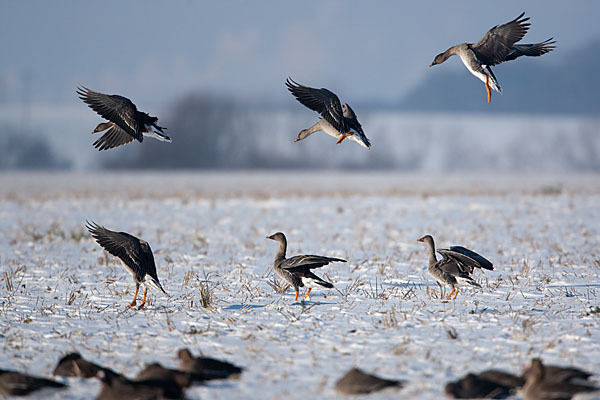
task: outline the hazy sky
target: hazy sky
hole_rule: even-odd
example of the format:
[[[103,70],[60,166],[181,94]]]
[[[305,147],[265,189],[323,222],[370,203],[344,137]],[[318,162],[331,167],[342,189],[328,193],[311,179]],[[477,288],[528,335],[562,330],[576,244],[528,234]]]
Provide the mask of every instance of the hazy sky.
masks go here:
[[[434,71],[426,67],[436,54],[457,43],[477,40],[494,25],[506,22],[525,10],[532,19],[532,26],[525,41],[541,41],[553,35],[558,41],[558,48],[546,62],[559,62],[562,53],[587,41],[600,37],[600,2],[595,0],[571,2],[559,1],[427,1],[411,2],[389,1],[171,1],[16,1],[1,0],[0,27],[0,104],[20,102],[25,96],[37,103],[68,104],[78,100],[73,93],[78,82],[99,91],[123,94],[146,105],[170,102],[187,91],[196,89],[278,102],[288,96],[283,83],[288,75],[307,85],[326,86],[343,93],[342,101],[394,101]],[[458,59],[444,68],[463,68]]]

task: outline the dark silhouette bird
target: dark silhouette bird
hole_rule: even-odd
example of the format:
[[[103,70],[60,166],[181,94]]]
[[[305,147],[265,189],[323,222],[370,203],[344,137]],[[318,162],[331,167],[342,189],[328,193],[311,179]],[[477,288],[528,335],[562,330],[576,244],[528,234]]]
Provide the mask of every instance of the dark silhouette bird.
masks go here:
[[[102,388],[95,400],[145,400],[168,399],[180,399],[184,397],[184,389],[173,381],[155,380],[134,381],[109,369],[103,369],[98,372],[97,378],[102,382]]]
[[[446,394],[454,398],[463,399],[477,399],[481,398],[490,399],[504,399],[515,393],[524,383],[523,379],[517,376],[500,371],[494,370],[488,370],[479,374],[469,373],[461,379],[446,384],[445,389]]]
[[[67,355],[60,359],[54,370],[53,375],[58,376],[76,377],[89,378],[96,377],[99,370],[104,368],[84,359],[79,353],[74,352]]]
[[[436,251],[434,241],[431,235],[426,235],[417,240],[428,244],[429,248],[429,265],[428,270],[430,274],[440,285],[444,284],[452,287],[452,291],[448,294],[447,299],[454,295],[455,300],[459,291],[458,286],[461,284],[467,284],[476,287],[482,287],[470,276],[475,268],[479,268],[493,270],[493,266],[491,262],[480,255],[470,250],[460,246],[453,246],[448,249],[438,249],[437,252],[441,254],[443,258],[438,261],[435,254]]]
[[[193,379],[192,374],[188,372],[165,368],[158,363],[153,363],[146,366],[135,378],[138,381],[146,381],[150,380],[155,381],[161,381],[174,382],[178,385],[183,388],[189,387]]]
[[[102,132],[108,129],[93,145],[100,150],[106,150],[126,144],[136,139],[142,143],[144,136],[153,137],[162,141],[171,142],[171,138],[163,132],[167,129],[157,125],[158,118],[150,116],[146,113],[138,111],[136,106],[128,98],[118,95],[109,95],[93,91],[84,87],[77,87],[77,93],[84,102],[101,116],[110,121],[101,123],[91,132],[96,133]]]
[[[147,242],[125,232],[117,232],[109,230],[92,222],[87,222],[86,227],[98,244],[111,254],[119,258],[124,266],[131,274],[135,283],[136,287],[134,298],[129,307],[135,307],[140,285],[144,285],[144,293],[142,303],[138,309],[142,309],[146,302],[147,291],[149,285],[161,290],[164,294],[168,296],[167,292],[163,288],[157,275],[155,263],[152,251]]]
[[[430,66],[441,64],[453,55],[459,56],[466,67],[472,74],[484,82],[488,98],[488,105],[491,100],[491,88],[501,94],[502,90],[491,68],[503,62],[510,61],[522,56],[540,56],[553,50],[555,42],[552,37],[540,43],[530,44],[517,44],[526,34],[530,26],[529,17],[524,18],[524,12],[512,21],[492,28],[487,32],[478,43],[463,43],[452,47],[442,53],[437,55]]]
[[[67,387],[66,385],[55,381],[39,377],[32,376],[15,371],[5,370],[0,370],[0,395],[5,396],[25,396],[37,391],[44,389],[63,389]]]
[[[295,301],[298,301],[299,291],[299,287],[307,287],[308,289],[304,297],[308,300],[312,288],[334,288],[333,284],[324,280],[313,273],[312,269],[323,267],[331,262],[346,262],[346,260],[335,258],[316,255],[302,255],[286,258],[287,240],[283,233],[278,232],[266,238],[277,241],[281,244],[274,259],[273,266],[275,273],[294,287],[296,294]]]
[[[593,374],[575,367],[564,367],[553,365],[544,365],[544,376],[546,380],[557,382],[587,381]],[[522,378],[527,379],[531,370],[531,366],[525,370]],[[542,361],[538,358],[534,358],[532,361],[532,365]]]
[[[585,385],[573,383],[569,381],[558,381],[552,380],[552,377],[546,376],[545,367],[540,359],[533,359],[527,375],[527,379],[523,389],[525,400],[568,400],[579,393],[592,392],[600,390],[600,388],[590,385]]]
[[[342,105],[337,95],[325,88],[318,89],[300,85],[289,78],[285,81],[288,89],[300,103],[310,109],[319,113],[322,117],[318,122],[309,128],[301,131],[295,140],[296,142],[305,139],[313,133],[318,131],[322,131],[331,136],[337,139],[338,144],[342,142],[345,138],[350,138],[369,150],[371,146],[370,142],[364,133],[355,113],[351,107],[346,103]]]
[[[237,377],[243,372],[243,368],[236,366],[233,364],[228,362],[206,357],[194,357],[188,349],[180,349],[177,354],[177,358],[179,359],[179,370],[186,372],[191,373],[194,380],[224,379]]]
[[[397,380],[392,380],[380,378],[374,375],[368,374],[357,368],[352,368],[341,378],[335,383],[335,389],[339,394],[348,395],[353,395],[368,394],[388,388],[402,388],[404,382]]]

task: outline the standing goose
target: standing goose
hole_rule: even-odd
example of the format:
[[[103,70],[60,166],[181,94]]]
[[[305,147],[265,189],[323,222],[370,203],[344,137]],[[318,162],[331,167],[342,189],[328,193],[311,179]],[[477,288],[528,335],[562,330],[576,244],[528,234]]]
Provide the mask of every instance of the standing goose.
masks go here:
[[[110,121],[100,123],[92,132],[93,134],[109,130],[93,143],[94,147],[100,150],[105,150],[120,146],[129,143],[135,139],[142,143],[144,136],[153,137],[162,141],[171,142],[171,138],[162,131],[166,129],[157,125],[158,117],[153,117],[146,113],[138,111],[136,106],[128,98],[118,95],[109,95],[93,91],[84,87],[77,87],[77,93],[84,102],[101,116]],[[156,127],[156,131],[152,129]]]
[[[367,394],[390,388],[402,388],[404,384],[404,381],[384,379],[364,372],[358,368],[353,368],[335,383],[335,389],[339,394],[346,395],[354,395]]]
[[[337,95],[325,88],[318,89],[300,85],[289,78],[285,81],[288,89],[299,102],[308,108],[319,113],[322,117],[318,122],[309,128],[301,131],[295,140],[295,142],[305,139],[313,133],[318,131],[322,131],[331,136],[337,139],[338,144],[348,137],[358,143],[365,148],[370,149],[371,145],[369,140],[364,133],[355,113],[351,107],[346,103],[342,105]]]
[[[463,43],[452,47],[442,53],[437,55],[430,66],[441,64],[453,55],[459,56],[466,67],[472,74],[484,82],[488,98],[488,105],[491,100],[491,88],[501,94],[502,90],[491,68],[491,67],[506,61],[510,61],[522,56],[540,56],[553,50],[555,42],[552,37],[540,43],[530,44],[517,44],[526,34],[530,26],[529,17],[524,18],[524,12],[515,19],[507,23],[491,28],[478,43]]]
[[[92,222],[87,222],[86,227],[98,244],[111,254],[119,258],[124,267],[131,273],[136,286],[134,298],[128,308],[135,307],[140,285],[143,284],[145,288],[142,303],[138,309],[142,309],[145,305],[147,292],[148,288],[148,284],[168,295],[161,285],[158,278],[152,250],[147,242],[125,232],[117,232],[109,230]]]
[[[493,266],[491,262],[480,255],[470,250],[460,246],[453,246],[448,249],[438,249],[437,252],[441,254],[443,258],[438,261],[435,253],[436,251],[433,236],[427,235],[417,240],[428,244],[430,249],[428,270],[430,274],[440,285],[443,284],[451,286],[452,290],[446,298],[449,299],[454,294],[454,300],[458,296],[458,284],[467,284],[477,287],[481,287],[470,275],[475,268],[481,268],[489,270],[493,270]]]
[[[269,239],[280,242],[280,247],[274,259],[273,266],[275,273],[294,287],[296,293],[295,300],[298,301],[299,292],[299,288],[306,286],[308,289],[303,298],[308,299],[312,288],[320,288],[318,287],[332,288],[335,286],[312,273],[311,269],[319,268],[329,264],[331,262],[346,262],[346,260],[316,255],[300,255],[289,258],[286,258],[287,241],[285,236],[282,232],[278,232],[270,236],[266,236]]]
[[[80,354],[75,352],[68,354],[59,360],[59,362],[54,370],[53,375],[72,377],[91,378],[97,376],[97,372],[104,368],[84,359]]]
[[[125,400],[144,400],[167,399],[180,399],[184,398],[185,389],[176,383],[178,382],[155,379],[151,379],[140,381],[132,380],[109,369],[103,369],[98,372],[97,377],[102,382],[102,388],[95,400],[112,400],[116,399]]]

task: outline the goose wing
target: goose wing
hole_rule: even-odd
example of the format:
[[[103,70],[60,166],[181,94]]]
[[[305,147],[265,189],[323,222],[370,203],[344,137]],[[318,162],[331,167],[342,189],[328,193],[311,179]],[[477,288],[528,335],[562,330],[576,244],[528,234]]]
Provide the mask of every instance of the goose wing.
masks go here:
[[[92,145],[100,151],[110,149],[129,143],[134,140],[134,137],[119,127],[119,125],[113,123],[109,130],[105,133],[97,140]],[[141,142],[143,139],[143,135],[139,139]]]
[[[299,102],[310,109],[317,112],[340,133],[347,133],[349,130],[346,124],[346,121],[343,115],[342,107],[339,99],[336,94],[324,88],[318,89],[305,86],[296,83],[290,77],[286,81],[287,88]]]
[[[487,259],[475,252],[460,246],[453,246],[448,249],[438,249],[437,252],[441,254],[444,260],[447,260],[456,264],[460,270],[472,273],[475,268],[481,268],[491,270],[493,270],[493,264]]]
[[[137,108],[130,100],[122,96],[116,95],[108,95],[91,90],[82,86],[77,88],[77,93],[82,101],[104,118],[109,120],[116,124],[126,132],[135,138],[141,141],[143,137],[142,130],[143,127],[136,121]]]
[[[315,255],[300,255],[285,259],[281,264],[281,268],[295,273],[316,268],[319,268],[329,264],[331,262],[346,262],[346,260],[341,259],[337,258],[327,257]]]
[[[514,45],[511,50],[505,58],[504,61],[510,61],[522,56],[540,56],[547,53],[551,51],[556,47],[555,45],[556,41],[553,41],[553,38],[550,38],[545,41],[539,43],[531,44],[524,44]]]
[[[505,24],[495,26],[488,31],[478,43],[472,45],[472,48],[475,52],[479,60],[483,65],[492,66],[503,62],[511,51],[514,44],[521,40],[527,32],[530,26],[529,17],[524,18],[524,12],[515,19]]]
[[[147,265],[148,259],[148,255],[143,251],[139,239],[134,236],[124,232],[117,232],[109,230],[93,222],[87,222],[86,227],[97,242],[102,247],[112,255],[117,257],[123,261],[127,266],[137,273],[141,269],[143,265]],[[153,266],[154,262],[152,257],[151,265]],[[154,266],[154,276],[156,274]]]

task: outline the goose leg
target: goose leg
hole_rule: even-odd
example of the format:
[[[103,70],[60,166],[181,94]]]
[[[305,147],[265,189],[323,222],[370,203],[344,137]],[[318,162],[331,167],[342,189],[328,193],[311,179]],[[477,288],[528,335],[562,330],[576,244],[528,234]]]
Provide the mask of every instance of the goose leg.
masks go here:
[[[489,75],[486,75],[486,79],[485,86],[487,94],[487,103],[490,104],[491,100],[491,89],[489,85]]]
[[[340,144],[345,138],[350,136],[354,134],[352,133],[343,133],[345,134],[341,134],[336,142],[336,144]]]
[[[138,309],[139,310],[143,309],[146,301],[147,292],[147,288],[145,288],[142,302]]]
[[[136,289],[135,294],[133,300],[129,306],[128,307],[128,308],[132,308],[136,305],[136,301],[139,290],[139,284],[136,284]]]
[[[446,297],[446,299],[449,299],[456,290],[456,289],[454,286],[451,291]]]
[[[296,289],[296,292],[295,301],[298,301],[299,291],[299,289]]]
[[[455,294],[453,298],[455,300],[456,299],[459,292],[458,288],[455,292]]]
[[[305,294],[304,298],[307,299],[311,298],[310,297],[310,293],[312,289],[313,288],[309,288]]]

